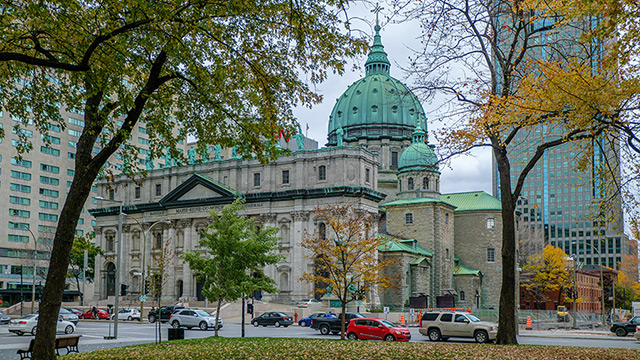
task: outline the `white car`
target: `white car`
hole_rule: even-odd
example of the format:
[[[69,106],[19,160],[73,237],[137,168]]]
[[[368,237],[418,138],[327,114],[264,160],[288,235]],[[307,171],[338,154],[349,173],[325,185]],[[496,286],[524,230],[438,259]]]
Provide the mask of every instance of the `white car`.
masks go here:
[[[321,302],[315,299],[304,299],[299,301],[296,304],[298,307],[305,308],[311,305],[316,303],[320,303]]]
[[[8,327],[8,331],[16,334],[21,336],[26,333],[30,333],[35,336],[36,335],[38,319],[40,317],[36,314],[32,314],[19,319],[11,320]],[[60,333],[71,334],[75,331],[76,327],[72,322],[60,319],[58,319],[56,330],[56,332]]]
[[[132,308],[124,308],[118,312],[118,320],[126,320],[130,321],[135,320],[140,320],[140,312],[138,309]],[[113,320],[114,315],[110,316]]]

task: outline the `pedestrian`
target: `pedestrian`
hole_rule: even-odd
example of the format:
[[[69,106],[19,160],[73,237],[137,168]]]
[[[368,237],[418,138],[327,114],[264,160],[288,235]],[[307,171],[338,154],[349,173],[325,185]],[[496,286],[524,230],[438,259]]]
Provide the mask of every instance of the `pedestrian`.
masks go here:
[[[94,306],[92,308],[92,314],[94,319],[98,318],[97,317],[97,312],[98,314],[97,308],[98,307]]]

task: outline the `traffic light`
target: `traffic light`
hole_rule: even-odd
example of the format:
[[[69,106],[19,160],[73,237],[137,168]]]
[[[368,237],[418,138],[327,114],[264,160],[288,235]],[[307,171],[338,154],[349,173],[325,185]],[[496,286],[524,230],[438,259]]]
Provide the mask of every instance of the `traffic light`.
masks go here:
[[[121,290],[120,295],[123,296],[127,295],[128,293],[128,291],[129,285],[121,284]]]

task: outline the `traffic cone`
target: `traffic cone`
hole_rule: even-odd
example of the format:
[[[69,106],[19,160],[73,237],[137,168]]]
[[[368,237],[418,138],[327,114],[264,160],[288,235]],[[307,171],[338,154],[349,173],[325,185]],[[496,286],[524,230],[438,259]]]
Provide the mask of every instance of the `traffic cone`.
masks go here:
[[[405,326],[405,320],[404,315],[401,315],[400,318],[400,324],[401,326]]]
[[[527,330],[532,330],[532,325],[531,316],[527,316],[526,329]]]

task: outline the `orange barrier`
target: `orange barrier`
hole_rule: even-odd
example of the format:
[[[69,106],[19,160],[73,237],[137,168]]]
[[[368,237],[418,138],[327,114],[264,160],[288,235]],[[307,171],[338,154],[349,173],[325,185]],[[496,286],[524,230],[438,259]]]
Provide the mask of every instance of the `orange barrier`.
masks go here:
[[[527,316],[526,329],[527,330],[532,330],[532,325],[531,316]]]
[[[404,315],[401,315],[400,318],[400,324],[401,326],[405,326],[405,320]]]

